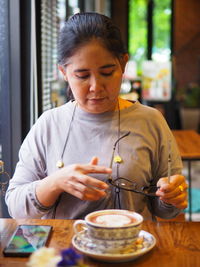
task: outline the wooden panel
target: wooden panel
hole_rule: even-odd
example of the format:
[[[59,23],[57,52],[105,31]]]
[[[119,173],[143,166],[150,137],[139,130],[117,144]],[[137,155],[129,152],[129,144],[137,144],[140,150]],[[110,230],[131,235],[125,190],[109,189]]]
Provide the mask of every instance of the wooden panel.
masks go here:
[[[109,264],[105,262],[100,262],[96,260],[93,260],[88,257],[84,257],[84,263],[91,267],[105,267],[109,266],[122,267],[133,267],[138,266],[142,267],[151,266],[157,267],[170,265],[171,266],[199,266],[200,258],[200,235],[198,234],[200,230],[200,222],[194,222],[156,222],[145,221],[142,226],[142,229],[152,234],[156,239],[156,245],[151,251],[137,259],[126,263],[119,263]],[[3,248],[13,232],[17,224],[49,224],[53,226],[53,232],[49,243],[49,247],[54,247],[59,251],[70,246],[72,237],[74,233],[72,228],[73,220],[39,220],[35,219],[22,220],[0,219],[0,229],[2,234],[1,239],[0,265],[5,267],[25,267],[28,260],[28,258],[7,257],[3,257],[2,252],[2,248]]]
[[[177,83],[177,87],[180,89],[187,86],[189,82],[199,82],[200,68],[200,29],[200,1],[196,0],[175,0],[174,3],[174,34],[173,38],[174,42],[174,71],[175,79]]]
[[[121,32],[122,38],[127,48],[128,42],[128,0],[115,0],[111,2],[111,16],[113,21],[119,28]]]
[[[173,130],[172,132],[175,138],[181,155],[182,159],[200,159],[200,135],[196,132],[192,130]]]

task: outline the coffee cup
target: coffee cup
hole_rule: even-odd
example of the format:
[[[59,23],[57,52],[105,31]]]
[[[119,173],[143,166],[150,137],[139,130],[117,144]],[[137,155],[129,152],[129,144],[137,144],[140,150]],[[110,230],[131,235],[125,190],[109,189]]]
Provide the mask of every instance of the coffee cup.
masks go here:
[[[143,221],[143,217],[139,214],[135,212],[127,210],[121,210],[112,209],[108,210],[101,210],[90,213],[86,216],[84,220],[76,220],[73,226],[75,234],[79,234],[81,226],[85,230],[88,237],[102,252],[106,252],[108,253],[115,252],[126,249],[126,248],[134,243],[138,237],[141,227]]]

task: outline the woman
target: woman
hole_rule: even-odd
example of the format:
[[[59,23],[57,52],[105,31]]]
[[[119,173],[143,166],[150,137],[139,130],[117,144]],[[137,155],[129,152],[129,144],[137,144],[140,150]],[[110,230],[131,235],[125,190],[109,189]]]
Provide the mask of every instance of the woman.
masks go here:
[[[11,216],[15,218],[62,218],[71,219],[82,218],[88,213],[95,210],[113,208],[120,208],[134,210],[142,214],[146,219],[158,216],[165,218],[170,218],[175,216],[187,206],[187,185],[184,177],[180,175],[182,166],[179,154],[172,135],[164,119],[157,110],[144,106],[137,102],[133,103],[119,98],[119,91],[128,55],[122,43],[119,31],[108,17],[95,13],[83,13],[72,16],[66,23],[60,35],[59,50],[59,68],[69,85],[75,99],[62,106],[43,113],[36,123],[32,128],[21,146],[17,167],[6,194],[6,200]],[[156,198],[123,190],[108,183],[119,177],[124,177],[136,183],[139,188],[157,184]],[[171,158],[171,171],[170,184],[167,177],[169,153]]]

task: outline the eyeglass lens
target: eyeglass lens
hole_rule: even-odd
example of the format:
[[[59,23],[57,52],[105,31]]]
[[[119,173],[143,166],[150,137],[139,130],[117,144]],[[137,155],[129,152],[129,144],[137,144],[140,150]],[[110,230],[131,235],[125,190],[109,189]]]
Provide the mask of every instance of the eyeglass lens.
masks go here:
[[[126,178],[120,177],[115,180],[112,180],[111,183],[112,185],[124,190],[131,191],[133,192],[142,194],[148,196],[156,196],[156,194],[155,194],[158,188],[157,186],[152,186],[139,188],[139,186],[135,183],[128,179]]]

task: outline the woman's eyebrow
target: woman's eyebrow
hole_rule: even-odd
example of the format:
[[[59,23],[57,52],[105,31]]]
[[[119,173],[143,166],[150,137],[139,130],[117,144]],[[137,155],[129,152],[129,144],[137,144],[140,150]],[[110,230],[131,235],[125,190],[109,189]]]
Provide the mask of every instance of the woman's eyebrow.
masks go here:
[[[115,64],[107,64],[105,65],[100,67],[100,69],[102,69],[114,67],[117,65]]]
[[[117,65],[115,64],[107,64],[102,66],[98,69],[104,69],[114,67]],[[89,71],[89,69],[84,68],[82,69],[77,69],[73,71],[76,73],[77,73]]]
[[[90,70],[88,69],[78,69],[74,70],[74,72],[85,72]]]

